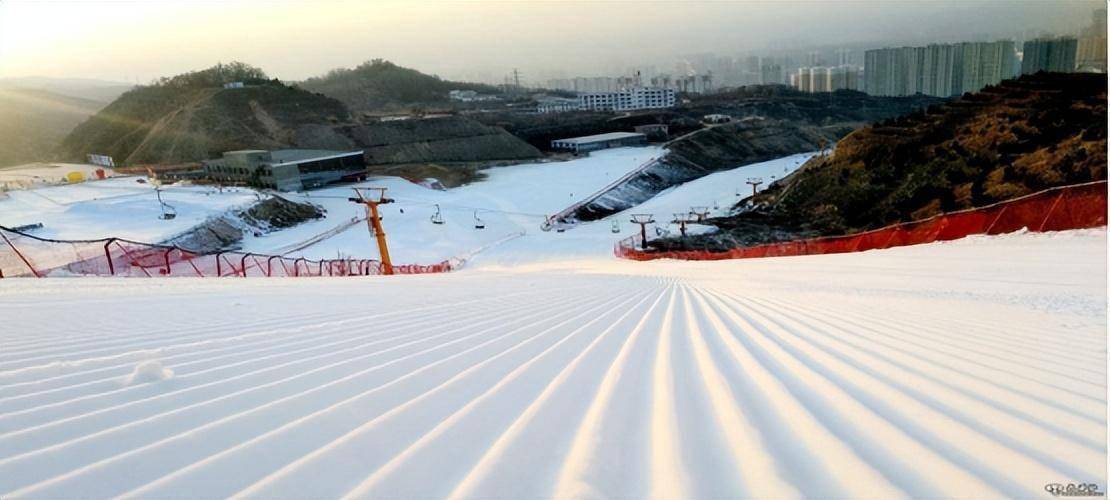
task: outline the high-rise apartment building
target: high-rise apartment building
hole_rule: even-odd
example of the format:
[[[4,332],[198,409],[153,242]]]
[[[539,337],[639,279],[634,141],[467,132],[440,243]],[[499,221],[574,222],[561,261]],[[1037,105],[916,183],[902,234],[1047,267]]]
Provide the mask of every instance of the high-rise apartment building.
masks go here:
[[[953,88],[954,93],[975,92],[985,87],[1018,75],[1018,69],[1014,41],[998,41],[996,42],[985,42],[963,43],[957,44],[957,52],[953,58],[960,63],[955,66],[956,72],[953,76],[959,79],[959,88]]]
[[[784,74],[782,66],[780,64],[770,63],[764,63],[761,68],[760,79],[760,83],[767,85],[768,84],[781,84],[785,82]]]
[[[790,77],[793,87],[803,92],[830,92],[843,89],[858,90],[859,86],[859,67],[848,65],[843,65],[832,67],[801,67]]]
[[[1017,67],[1016,55],[1013,41],[997,41],[949,44],[933,44],[922,47],[905,47],[870,50],[865,52],[864,91],[874,95],[895,96],[921,94],[944,97],[977,91],[984,87],[1016,75]]]
[[[1082,31],[1077,44],[1076,67],[1078,71],[1107,72],[1107,9],[1098,9],[1093,14],[1091,24]]]
[[[1040,71],[1053,72],[1075,72],[1078,40],[1073,37],[1062,37],[1058,38],[1040,38],[1023,42],[1023,56],[1021,70],[1021,74],[1032,74]]]

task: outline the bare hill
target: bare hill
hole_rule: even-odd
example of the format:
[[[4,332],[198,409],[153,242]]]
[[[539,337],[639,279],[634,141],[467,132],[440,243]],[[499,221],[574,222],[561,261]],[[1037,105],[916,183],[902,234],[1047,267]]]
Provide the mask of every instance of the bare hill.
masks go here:
[[[527,159],[541,156],[539,151],[500,128],[484,125],[464,117],[451,116],[443,118],[364,123],[352,118],[346,106],[336,99],[268,79],[261,70],[238,62],[180,75],[129,91],[76,128],[62,143],[62,155],[76,160],[89,153],[109,154],[121,165],[188,163],[216,157],[227,150],[296,148],[345,150],[364,149],[369,164],[419,164],[431,162],[474,162]],[[243,81],[243,88],[224,88],[224,82]]]
[[[152,85],[138,87],[127,92],[74,130],[62,143],[61,154],[77,159],[88,153],[109,154],[122,164],[149,163],[174,163],[206,159],[231,149],[297,147],[297,128],[314,123],[335,123],[349,118],[346,108],[337,101],[268,79],[261,70],[237,62],[167,79]],[[242,80],[246,87],[226,89],[223,83]]]
[[[443,80],[436,76],[425,74],[413,69],[402,67],[380,59],[374,59],[351,69],[343,68],[335,69],[322,76],[309,79],[299,84],[302,88],[338,99],[354,111],[371,111],[407,108],[413,105],[447,102],[449,90],[474,90],[487,93],[497,92],[496,88],[487,85]]]

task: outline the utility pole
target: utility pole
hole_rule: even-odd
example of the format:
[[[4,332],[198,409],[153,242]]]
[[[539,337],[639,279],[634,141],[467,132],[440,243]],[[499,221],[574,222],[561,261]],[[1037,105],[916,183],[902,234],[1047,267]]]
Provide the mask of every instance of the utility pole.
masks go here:
[[[642,250],[647,250],[647,240],[646,225],[651,224],[655,222],[651,214],[632,214],[631,222],[641,225],[641,236],[642,240],[641,245]]]
[[[752,193],[753,198],[757,193],[757,187],[763,183],[762,177],[749,177],[746,183],[752,186]]]
[[[383,274],[392,275],[393,269],[386,241],[386,236],[379,217],[378,205],[391,203],[395,200],[384,197],[386,188],[354,188],[357,197],[350,197],[349,201],[365,205],[368,212],[368,227],[376,238],[381,259]],[[364,196],[364,191],[368,194],[376,194],[376,196]]]

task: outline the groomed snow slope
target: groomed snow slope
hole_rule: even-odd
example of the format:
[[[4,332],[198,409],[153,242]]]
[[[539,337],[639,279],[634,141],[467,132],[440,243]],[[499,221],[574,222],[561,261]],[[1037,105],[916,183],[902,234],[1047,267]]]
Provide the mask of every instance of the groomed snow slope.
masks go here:
[[[603,150],[570,161],[526,164],[484,170],[489,179],[451,190],[437,191],[394,177],[375,178],[356,185],[386,187],[396,203],[380,207],[395,262],[429,264],[464,255],[524,231],[537,232],[545,218],[601,188],[663,152],[658,146]],[[209,219],[252,204],[262,195],[249,188],[223,189],[198,186],[166,186],[162,197],[177,209],[177,217],[170,221],[159,220],[160,209],[151,185],[137,183],[138,177],[123,177],[87,183],[13,191],[8,199],[0,198],[0,224],[10,227],[43,222],[44,228],[33,231],[36,236],[59,239],[92,239],[116,237],[154,243],[169,239]],[[350,228],[290,255],[319,259],[340,255],[358,258],[377,258],[377,247],[364,224],[350,225],[351,218],[365,216],[365,208],[347,201],[354,194],[349,184],[301,193],[281,193],[290,200],[311,202],[326,208],[328,217],[260,236],[246,235],[242,243],[243,250],[258,253],[284,253],[344,227]],[[787,170],[773,161],[737,170],[746,172]],[[604,254],[611,246],[614,235],[607,235],[592,243],[591,248]],[[429,220],[437,203],[447,224],[433,225]],[[487,227],[475,230],[475,212]],[[546,240],[541,238],[536,248],[546,248]],[[789,161],[791,171],[801,162]]]
[[[368,180],[358,186],[387,187],[387,195],[396,202],[380,208],[394,263],[430,264],[466,254],[522,232],[537,233],[546,216],[555,213],[599,189],[650,159],[664,154],[660,147],[639,147],[596,151],[589,156],[568,161],[516,165],[485,170],[486,180],[446,191],[432,190],[396,177],[385,177]],[[354,194],[349,186],[336,186],[303,194],[289,195],[290,199],[315,203],[327,208],[328,219],[299,225],[291,229],[243,240],[246,251],[268,253],[308,239],[356,216],[365,216],[365,208],[346,200]],[[376,244],[363,223],[291,255],[302,255],[311,259],[334,258],[338,255],[377,258]],[[536,250],[544,250],[552,240],[540,233],[529,239]],[[614,234],[607,234],[602,241],[596,241],[591,247],[604,253],[611,248]],[[436,225],[429,220],[436,210],[436,203],[446,224]],[[475,212],[484,223],[485,229],[475,229]]]
[[[524,498],[553,497],[697,498],[724,497],[1040,497],[1046,483],[1092,482],[1106,488],[1106,239],[1104,230],[991,237],[854,254],[712,262],[630,262],[590,259],[500,269],[492,266],[439,275],[358,278],[174,280],[116,279],[0,280],[0,497],[419,497]]]
[[[158,220],[161,211],[152,185],[137,182],[140,177],[128,176],[75,184],[11,191],[8,199],[0,199],[0,224],[10,227],[43,222],[44,227],[34,232],[36,236],[59,239],[93,239],[116,237],[155,243],[186,231],[209,218],[234,209],[248,206],[259,198],[254,190],[243,188],[234,188],[218,191],[214,188],[198,186],[167,186],[162,195],[164,200],[177,210],[177,218],[168,221]]]

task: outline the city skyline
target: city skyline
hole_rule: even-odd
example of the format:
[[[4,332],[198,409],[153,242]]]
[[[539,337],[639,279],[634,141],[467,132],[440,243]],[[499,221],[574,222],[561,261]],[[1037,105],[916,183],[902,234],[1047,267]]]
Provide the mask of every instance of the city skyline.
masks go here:
[[[841,45],[856,50],[919,42],[978,41],[997,37],[1076,32],[1101,2],[938,2],[892,6],[871,2],[784,2],[678,3],[674,2],[598,3],[572,2],[429,2],[413,5],[396,2],[209,2],[123,2],[93,7],[77,2],[32,2],[0,1],[0,77],[43,76],[57,78],[91,78],[139,83],[236,59],[250,63],[283,80],[301,80],[338,67],[351,67],[371,58],[382,58],[446,78],[496,83],[516,67],[533,86],[553,78],[598,75],[617,76],[633,66],[659,66],[662,73],[697,54],[736,58],[745,54],[773,55]],[[191,26],[206,25],[205,37],[194,37]],[[575,25],[575,37],[557,27]]]

